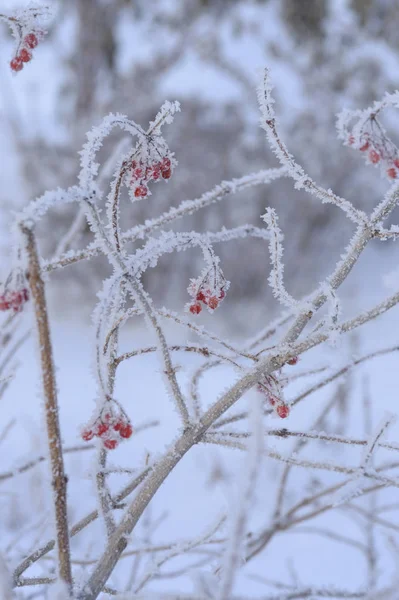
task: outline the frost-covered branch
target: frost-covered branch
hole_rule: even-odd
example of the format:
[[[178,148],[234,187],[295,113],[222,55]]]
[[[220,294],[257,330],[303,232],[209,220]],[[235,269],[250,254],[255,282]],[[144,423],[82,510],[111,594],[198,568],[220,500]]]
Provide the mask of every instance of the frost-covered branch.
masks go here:
[[[268,208],[263,218],[270,232],[271,236],[269,247],[270,255],[270,261],[272,265],[272,270],[268,280],[272,289],[275,298],[288,308],[294,308],[297,302],[289,295],[284,286],[283,274],[284,272],[284,265],[282,261],[283,251],[282,243],[284,238],[278,225],[278,218],[274,209]]]
[[[266,184],[285,176],[286,172],[284,168],[266,170],[229,181],[224,181],[209,192],[204,193],[200,198],[193,200],[184,200],[178,208],[173,207],[163,214],[156,218],[146,221],[143,225],[139,225],[123,233],[121,237],[124,243],[133,242],[139,239],[143,239],[155,231],[170,224],[179,219],[193,214],[197,211],[223,199],[228,196],[239,192],[249,187]],[[46,271],[51,271],[74,264],[79,261],[92,258],[102,253],[103,249],[102,245],[92,243],[87,249],[80,251],[70,251],[64,256],[58,257],[55,261],[42,261],[42,268]]]
[[[266,132],[270,146],[275,153],[281,165],[285,168],[287,173],[295,182],[295,189],[303,189],[321,199],[323,203],[331,203],[341,208],[354,223],[366,225],[368,221],[367,216],[364,212],[357,209],[347,200],[339,197],[330,190],[326,190],[314,182],[289,152],[280,135],[277,129],[277,122],[273,107],[274,100],[271,95],[272,87],[270,80],[269,72],[266,68],[262,87],[258,89],[258,98],[262,116],[261,121],[261,125]]]
[[[189,417],[187,408],[179,385],[177,381],[176,375],[163,331],[160,325],[155,311],[149,298],[138,279],[131,274],[123,259],[119,254],[115,254],[102,226],[95,208],[90,201],[86,201],[91,216],[89,220],[90,225],[94,228],[95,234],[103,240],[103,244],[108,248],[108,252],[107,256],[114,267],[118,271],[124,275],[131,289],[133,296],[145,314],[147,321],[153,329],[159,342],[159,348],[164,366],[164,372],[170,384],[172,393],[185,426],[189,423]]]

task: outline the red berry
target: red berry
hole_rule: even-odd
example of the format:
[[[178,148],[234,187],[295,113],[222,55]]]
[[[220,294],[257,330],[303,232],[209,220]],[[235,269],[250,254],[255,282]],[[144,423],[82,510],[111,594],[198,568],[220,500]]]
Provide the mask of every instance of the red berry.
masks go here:
[[[24,303],[28,301],[29,297],[28,289],[24,288],[23,289],[16,291],[10,293],[8,299],[8,308],[12,308],[15,312],[19,312],[22,310]]]
[[[23,68],[23,63],[22,59],[18,56],[17,56],[11,60],[10,65],[11,69],[16,72],[21,71]]]
[[[22,310],[23,299],[21,291],[10,292],[9,299],[10,307],[16,312],[18,312]]]
[[[24,44],[29,47],[27,48],[34,49],[38,44],[38,40],[37,36],[33,33],[29,33],[29,34],[25,36],[24,40]]]
[[[289,415],[290,410],[288,406],[285,404],[279,404],[277,407],[277,413],[280,418],[287,418]]]
[[[22,61],[23,62],[29,62],[32,58],[32,53],[28,50],[24,48],[20,51],[19,57]]]
[[[399,169],[399,159],[396,159],[392,162],[394,162],[395,167]]]
[[[367,141],[361,146],[360,146],[359,150],[363,152],[369,149],[370,143],[369,145],[369,141]]]
[[[349,145],[353,145],[355,140],[355,139],[353,135],[349,135],[348,139],[348,143]]]
[[[201,304],[197,302],[190,305],[189,310],[191,314],[195,314],[198,315],[202,310]]]
[[[128,423],[122,427],[119,432],[121,437],[126,439],[130,438],[133,432],[133,429],[130,423]]]
[[[371,150],[369,153],[369,159],[371,163],[376,164],[380,161],[381,157],[375,150]]]
[[[113,428],[115,431],[119,431],[121,430],[123,426],[123,422],[122,421],[118,421],[113,427]]]
[[[287,364],[293,366],[297,364],[299,360],[299,358],[300,357],[296,356],[294,357],[293,357],[287,361]]]
[[[136,198],[143,198],[147,196],[148,192],[148,188],[144,185],[140,185],[135,189],[134,194]]]
[[[161,172],[163,178],[165,179],[169,179],[171,176],[171,169],[162,169]]]
[[[397,172],[395,168],[393,167],[389,168],[388,168],[386,172],[389,178],[396,179],[397,177]]]
[[[11,304],[10,303],[5,297],[6,296],[1,296],[0,299],[0,311],[5,311],[10,309],[11,308]]]
[[[143,177],[143,174],[144,172],[142,168],[139,167],[134,170],[133,175],[135,179],[139,179]]]
[[[215,296],[211,296],[213,297],[210,297],[207,304],[210,309],[214,310],[218,307],[219,301]]]
[[[99,423],[96,429],[95,434],[100,437],[104,435],[107,432],[109,428],[107,424],[103,423]]]
[[[171,165],[171,161],[168,157],[164,157],[162,161],[162,163],[161,168],[168,169],[170,169]]]
[[[204,293],[201,291],[199,291],[196,296],[196,300],[201,302],[205,302],[206,300]]]
[[[157,167],[154,167],[152,174],[152,178],[156,181],[157,180],[161,177],[161,169]]]
[[[137,162],[136,160],[132,160],[132,162],[131,166],[134,171],[137,167]]]
[[[225,292],[222,288],[219,294],[219,300],[223,300],[225,296]]]
[[[103,443],[104,447],[110,450],[116,448],[118,444],[117,440],[110,439],[106,439]]]
[[[81,436],[84,441],[90,441],[94,436],[94,432],[90,429],[86,429],[82,432]]]

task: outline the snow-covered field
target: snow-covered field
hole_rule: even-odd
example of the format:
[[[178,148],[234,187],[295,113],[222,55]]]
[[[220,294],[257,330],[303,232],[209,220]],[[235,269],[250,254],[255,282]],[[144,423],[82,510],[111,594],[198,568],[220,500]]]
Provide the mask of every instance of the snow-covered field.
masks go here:
[[[246,463],[238,450],[203,445],[192,449],[157,493],[147,516],[132,538],[132,547],[181,541],[200,534],[222,514],[232,513]],[[306,530],[306,523],[276,536],[266,551],[250,562],[239,579],[237,594],[264,594],[264,584],[255,577],[301,585],[339,586],[350,589],[363,586],[366,575],[367,557],[355,547],[351,547],[339,540],[323,539],[319,531],[326,529],[364,545],[363,524],[349,511],[328,512],[313,520]],[[110,454],[109,467],[140,470],[146,462],[154,460],[166,449],[176,435],[179,423],[170,399],[165,393],[159,363],[154,353],[129,360],[120,368],[115,395],[122,403],[136,428],[146,423],[155,425],[136,435]],[[65,320],[54,318],[53,337],[64,447],[82,446],[80,431],[86,419],[90,417],[96,392],[92,353],[93,330],[84,322]],[[12,382],[2,404],[2,426],[14,419],[13,429],[2,443],[2,471],[13,470],[37,457],[46,455],[46,448],[36,342],[33,338],[26,343],[19,356],[19,375]],[[42,463],[30,470],[2,483],[3,540],[6,547],[10,544],[10,558],[39,545],[52,534],[50,480],[47,463]],[[364,438],[364,428],[361,416],[361,395],[363,378],[367,376],[373,401],[373,419],[376,424],[387,411],[397,412],[397,353],[374,359],[352,371],[350,400],[344,418],[350,423],[344,435]],[[370,351],[394,346],[397,342],[397,327],[392,327],[399,315],[397,308],[380,320],[366,326],[356,343],[356,350],[344,341],[338,348],[311,351],[293,370],[301,371],[327,365],[332,373],[347,364],[349,356],[358,357]],[[75,523],[95,508],[97,499],[94,472],[96,451],[91,449],[66,455],[71,523]],[[249,528],[267,524],[276,499],[279,463],[271,458],[265,458],[261,467],[260,482],[251,512]],[[324,405],[337,393],[337,384],[333,383],[317,393],[302,406],[296,407],[284,425],[291,430],[308,430]],[[104,525],[98,520],[74,538],[72,546],[73,561],[92,560],[100,554],[104,543]],[[300,455],[311,460],[326,460],[350,467],[356,467],[362,457],[359,448],[335,448],[328,452],[314,441]],[[206,405],[214,400],[236,376],[233,369],[223,367],[211,371],[202,382],[201,391]],[[141,328],[126,329],[122,342],[122,349],[151,345],[151,337]],[[151,583],[150,589],[165,592],[169,590],[190,591],[192,583],[189,572],[177,582],[164,579]],[[304,493],[303,469],[296,469],[292,475],[287,500],[292,504]],[[187,390],[188,374],[199,364],[197,358],[179,353],[177,363],[182,366],[179,380]],[[110,583],[120,590],[132,570],[132,558],[125,558]],[[269,437],[264,440],[268,448],[289,457],[294,442]],[[377,300],[371,277],[362,281],[363,307]],[[289,400],[308,387],[315,377],[298,380],[289,387]],[[117,492],[132,476],[124,472],[110,475],[111,488]],[[395,562],[383,546],[380,559],[385,553],[383,578],[388,580],[395,568]],[[49,572],[49,561],[43,560],[26,574],[39,576]],[[177,558],[169,567],[172,572],[197,559]],[[396,489],[380,493],[382,503],[396,502]],[[325,475],[315,470],[314,479],[321,475],[323,483],[338,481],[342,478],[333,474]],[[281,427],[279,419],[271,416],[264,421],[267,428]],[[397,440],[398,427],[394,425],[389,431],[388,440]],[[237,409],[245,409],[252,392],[238,402]],[[171,333],[173,340],[183,342],[185,338],[177,331]],[[147,536],[152,523],[159,523],[149,540]],[[221,557],[221,549],[218,544],[214,561]],[[58,308],[52,304],[50,312],[55,313]],[[381,544],[388,534],[383,530]]]

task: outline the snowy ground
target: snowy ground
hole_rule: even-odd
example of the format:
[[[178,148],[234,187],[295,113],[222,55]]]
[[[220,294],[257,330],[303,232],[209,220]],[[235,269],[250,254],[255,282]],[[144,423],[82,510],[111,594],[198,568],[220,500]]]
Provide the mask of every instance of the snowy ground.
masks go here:
[[[183,539],[201,532],[225,511],[230,512],[238,491],[243,458],[238,451],[207,446],[193,448],[156,495],[147,518],[162,520],[151,541],[159,543]],[[365,559],[357,550],[299,529],[296,533],[281,534],[274,539],[267,550],[249,564],[245,571],[246,575],[256,574],[268,579],[292,582],[296,572],[300,574],[299,584],[333,584],[351,588],[364,584]],[[156,355],[150,355],[129,360],[120,368],[115,395],[122,403],[136,426],[159,419],[160,425],[138,434],[111,454],[110,465],[139,469],[146,460],[154,459],[176,435],[178,420],[165,393]],[[64,321],[60,317],[53,326],[54,351],[57,371],[63,440],[66,447],[81,443],[79,432],[86,419],[90,417],[96,392],[92,368],[92,330],[84,323]],[[45,453],[40,383],[36,361],[35,342],[32,338],[21,351],[19,376],[11,384],[2,406],[2,427],[15,418],[14,427],[2,445],[2,470],[7,471]],[[46,463],[2,483],[3,540],[12,546],[12,555],[17,556],[22,548],[27,551],[31,542],[36,548],[51,532],[50,483]],[[347,435],[363,437],[363,423],[357,419],[362,378],[367,375],[372,396],[374,423],[378,422],[386,410],[397,412],[396,376],[398,356],[394,353],[368,363],[354,372],[353,387],[347,419],[351,423]],[[96,491],[92,478],[95,450],[67,455],[71,523],[75,522],[96,506]],[[366,326],[359,338],[355,355],[397,344],[397,308],[380,320]],[[251,515],[250,526],[266,524],[275,501],[275,484],[280,467],[272,459],[265,459],[262,468],[261,484]],[[312,424],[318,408],[330,399],[337,387],[333,384],[313,396],[304,407],[298,406],[284,424],[290,429],[299,430]],[[327,364],[333,370],[347,363],[352,351],[345,342],[338,348],[315,349],[294,369],[303,370]],[[100,554],[104,531],[101,522],[97,521],[73,540],[73,556],[75,560],[94,558]],[[338,510],[317,518],[307,525],[314,527],[324,527],[362,541],[362,531],[350,513]],[[212,370],[202,383],[204,403],[208,405],[236,376],[232,369]],[[302,454],[310,459],[326,457],[333,462],[356,466],[361,456],[359,449],[340,449],[327,453],[318,445],[309,445]],[[126,329],[122,345],[125,349],[151,344],[151,339],[143,329]],[[370,306],[378,300],[371,267],[377,260],[369,260],[371,278],[363,282],[369,292],[360,294],[359,305]],[[292,502],[303,493],[303,472],[298,470],[293,474],[288,501]],[[187,386],[187,373],[200,363],[196,357],[179,355],[177,360],[184,368],[178,377]],[[237,591],[243,593],[263,593],[265,588],[257,581],[242,576]],[[131,570],[131,559],[125,559],[110,583],[118,587]],[[268,446],[288,455],[291,441],[269,438]],[[176,584],[168,578],[152,584],[152,589],[177,590]],[[289,399],[308,386],[309,379],[300,379],[290,387]],[[111,475],[112,488],[117,490],[129,479],[128,474]],[[38,575],[48,571],[50,564],[46,560],[26,574]],[[212,483],[212,471],[221,466],[225,473],[225,480]],[[391,489],[382,494],[384,502],[395,502],[398,491]],[[39,521],[44,530],[39,539],[28,532]],[[178,591],[191,589],[191,581],[187,577],[179,580]],[[280,420],[268,418],[265,424],[269,427],[281,427]],[[390,440],[396,440],[399,430],[395,425],[387,435]],[[393,567],[387,558],[383,571],[384,580]],[[322,481],[339,481],[339,476],[323,474]],[[145,535],[144,529],[140,527],[133,538],[135,542]],[[241,408],[247,404],[248,395],[238,403]],[[175,569],[180,563],[175,561],[169,568]],[[176,331],[172,338],[183,339]]]

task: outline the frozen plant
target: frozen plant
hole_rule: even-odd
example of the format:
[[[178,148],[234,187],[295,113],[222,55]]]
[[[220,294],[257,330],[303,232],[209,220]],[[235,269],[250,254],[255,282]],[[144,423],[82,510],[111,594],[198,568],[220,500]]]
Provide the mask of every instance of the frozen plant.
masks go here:
[[[126,230],[120,208],[125,200],[151,202],[150,187],[155,183],[173,185],[173,172],[179,166],[163,135],[164,126],[172,123],[181,106],[176,102],[165,102],[146,130],[125,115],[111,114],[89,133],[81,154],[81,166],[77,184],[65,190],[59,188],[32,201],[17,216],[14,228],[16,260],[3,287],[0,298],[5,315],[2,346],[6,346],[22,314],[22,305],[33,314],[39,344],[48,454],[0,475],[0,481],[7,481],[47,460],[51,468],[55,527],[51,540],[36,535],[30,548],[12,560],[12,587],[20,589],[36,586],[46,594],[53,585],[52,598],[94,600],[104,593],[121,599],[172,598],[232,600],[241,597],[238,587],[253,560],[267,549],[277,535],[287,535],[302,524],[343,505],[351,506],[356,499],[399,487],[396,461],[375,462],[376,455],[386,451],[398,453],[399,445],[384,439],[393,421],[392,415],[383,418],[375,429],[367,421],[362,438],[325,431],[326,418],[337,408],[337,392],[329,403],[309,412],[313,422],[308,428],[272,428],[276,422],[268,419],[274,413],[286,423],[293,422],[296,406],[368,360],[397,351],[397,347],[376,350],[334,370],[327,366],[300,372],[299,357],[314,348],[349,333],[399,304],[399,291],[351,319],[343,319],[338,291],[370,242],[375,239],[387,240],[398,235],[397,228],[385,229],[384,223],[399,203],[399,183],[395,181],[370,214],[312,180],[290,152],[279,131],[268,70],[259,89],[261,123],[280,166],[224,182],[195,200],[186,200],[153,219]],[[316,201],[328,202],[344,212],[356,228],[333,271],[302,299],[294,299],[285,287],[282,236],[276,211],[267,207],[262,228],[247,224],[214,232],[175,232],[164,229],[179,219],[253,185],[267,184],[284,177],[314,196]],[[108,260],[111,274],[103,283],[93,315],[97,386],[96,400],[91,421],[82,425],[83,445],[65,449],[62,444],[50,322],[46,300],[46,275],[100,254]],[[239,484],[234,507],[197,535],[156,544],[148,533],[145,545],[136,534],[142,524],[151,533],[149,508],[158,489],[194,446],[206,453],[214,446],[245,453],[246,459],[237,477]],[[139,355],[156,353],[165,384],[165,411],[169,402],[179,416],[179,429],[161,454],[141,461],[132,455],[132,469],[119,470],[131,478],[116,495],[109,485],[109,453],[125,440],[124,448],[149,424],[141,425],[114,394],[119,365]],[[252,236],[265,240],[265,276],[284,312],[277,321],[259,324],[256,335],[245,343],[233,343],[200,325],[204,305],[215,320],[217,307],[234,299],[234,282],[226,281],[215,246]],[[364,543],[330,531],[321,534],[366,552],[369,582],[355,591],[341,587],[262,580],[268,591],[262,598],[396,598],[397,576],[378,580],[375,555],[376,517],[372,511],[366,522]],[[192,299],[183,315],[155,305],[143,283],[143,274],[166,254],[200,248],[205,264],[201,274],[185,284]],[[83,250],[56,254],[45,262],[39,254],[36,225],[51,211],[68,203],[76,205],[76,220],[84,214],[92,234],[92,242]],[[71,527],[68,515],[67,480],[63,463],[68,452],[82,452],[88,448],[96,450],[95,480],[99,505]],[[267,500],[274,505],[272,514],[254,524],[249,517],[257,495],[263,495],[261,468],[266,459],[280,464],[282,470],[277,479],[275,499],[266,487]],[[352,467],[340,460],[306,458],[299,453],[309,443],[363,447],[364,453]],[[116,158],[112,177],[102,177],[99,153],[104,141],[116,128],[129,136],[130,144]],[[121,353],[119,334],[130,318],[142,319],[155,342],[148,346]],[[234,368],[225,390],[215,398],[201,395],[200,379],[220,366]],[[87,542],[85,557],[72,556],[70,538],[82,533],[97,518],[105,525],[102,543]],[[182,388],[176,356],[183,352],[197,354],[202,361],[190,375],[189,392]],[[189,573],[195,585],[186,593],[150,590],[154,580],[185,578]],[[172,344],[163,325],[169,321],[197,335],[199,343]],[[289,493],[290,473],[294,467],[305,473],[321,473],[319,486],[300,481],[294,495]],[[366,133],[373,134],[365,112],[352,132],[354,146],[362,149]],[[368,141],[385,161],[394,157],[386,138],[376,136]],[[296,378],[321,376],[299,395],[292,397],[289,384]],[[130,556],[138,557],[126,580],[116,567]],[[41,575],[24,576],[32,566],[41,566]],[[272,445],[274,437],[281,443],[295,442],[285,450]],[[237,405],[244,395],[249,401],[249,411]],[[141,246],[129,251],[128,242],[143,240]],[[176,568],[171,573],[163,567],[174,560]],[[10,564],[1,569],[9,582]],[[333,472],[338,477],[333,482],[323,475]],[[90,402],[82,390],[81,403]],[[365,391],[364,412],[369,412]],[[8,582],[4,593],[12,593]],[[199,519],[207,514],[206,505]],[[278,597],[270,588],[278,588]]]

